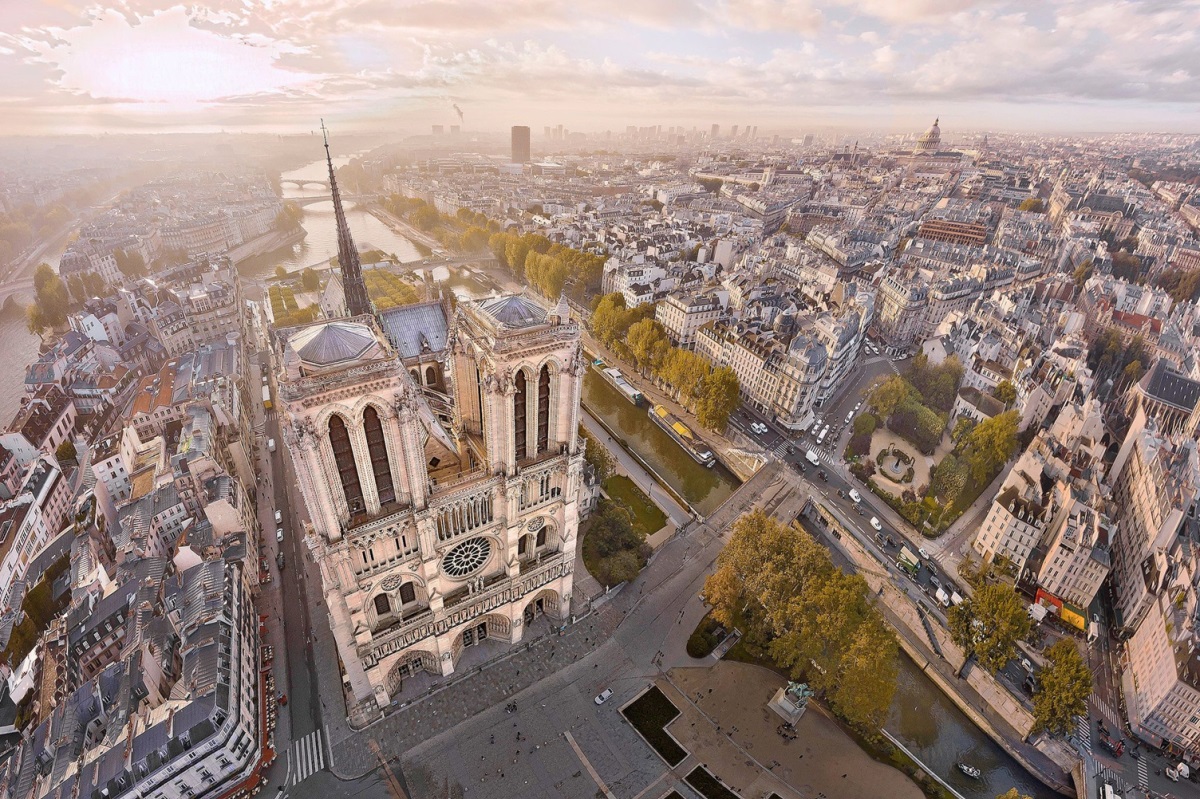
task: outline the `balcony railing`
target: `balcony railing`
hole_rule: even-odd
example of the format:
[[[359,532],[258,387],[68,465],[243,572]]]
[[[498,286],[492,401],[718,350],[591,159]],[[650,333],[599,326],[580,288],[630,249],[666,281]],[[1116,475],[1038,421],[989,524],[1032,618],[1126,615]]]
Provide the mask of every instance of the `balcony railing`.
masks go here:
[[[540,565],[515,577],[502,576],[481,590],[462,595],[455,593],[452,605],[449,601],[440,612],[425,611],[399,625],[374,636],[371,641],[358,647],[358,654],[368,668],[372,667],[385,657],[431,636],[440,635],[460,625],[473,620],[495,609],[521,599],[558,578],[572,572],[573,564],[561,552],[543,558]]]

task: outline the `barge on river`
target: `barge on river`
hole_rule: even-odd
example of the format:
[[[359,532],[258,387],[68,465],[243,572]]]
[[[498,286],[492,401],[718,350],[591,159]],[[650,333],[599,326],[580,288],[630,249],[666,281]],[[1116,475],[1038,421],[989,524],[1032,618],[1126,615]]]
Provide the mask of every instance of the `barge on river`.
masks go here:
[[[644,395],[625,379],[617,368],[605,368],[603,360],[597,360],[593,362],[594,368],[613,386],[627,399],[639,408],[644,402]]]
[[[697,438],[688,427],[661,405],[655,405],[649,409],[649,417],[672,437],[694,460],[708,468],[712,468],[717,460],[709,448],[702,440]]]

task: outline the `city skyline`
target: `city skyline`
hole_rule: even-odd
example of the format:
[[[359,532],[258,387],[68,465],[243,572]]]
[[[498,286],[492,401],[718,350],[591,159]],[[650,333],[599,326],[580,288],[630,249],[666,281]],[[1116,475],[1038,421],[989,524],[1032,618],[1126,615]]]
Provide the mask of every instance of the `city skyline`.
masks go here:
[[[599,4],[573,4],[569,11],[525,0],[500,7],[455,3],[387,8],[328,0],[250,9],[228,2],[193,9],[132,1],[101,5],[69,1],[10,6],[0,12],[0,101],[23,112],[7,126],[12,134],[201,131],[284,132],[309,129],[320,114],[341,130],[426,132],[431,124],[500,131],[513,124],[558,124],[584,132],[622,129],[627,124],[758,126],[760,135],[818,129],[920,130],[939,114],[957,129],[1046,132],[1182,132],[1196,129],[1199,61],[1190,24],[1198,10],[1195,2],[1000,4],[947,0],[820,4],[744,0],[722,3],[646,2],[617,15]]]

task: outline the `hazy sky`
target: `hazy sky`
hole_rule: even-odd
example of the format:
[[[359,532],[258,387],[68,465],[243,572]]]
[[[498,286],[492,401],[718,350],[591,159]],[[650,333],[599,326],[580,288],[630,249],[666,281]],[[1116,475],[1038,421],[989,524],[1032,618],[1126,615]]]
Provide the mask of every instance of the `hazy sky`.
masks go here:
[[[511,124],[564,125],[574,130],[621,130],[626,125],[759,125],[760,133],[832,126],[920,130],[939,114],[949,140],[956,129],[1200,131],[1200,0],[1040,0],[1036,2],[949,0],[719,0],[465,0],[461,2],[405,2],[394,0],[231,0],[175,6],[138,0],[101,4],[68,0],[0,0],[0,101],[5,107],[8,133],[206,129],[308,131],[320,116],[339,127],[427,132],[429,124],[457,124],[457,103],[467,129],[501,129]]]

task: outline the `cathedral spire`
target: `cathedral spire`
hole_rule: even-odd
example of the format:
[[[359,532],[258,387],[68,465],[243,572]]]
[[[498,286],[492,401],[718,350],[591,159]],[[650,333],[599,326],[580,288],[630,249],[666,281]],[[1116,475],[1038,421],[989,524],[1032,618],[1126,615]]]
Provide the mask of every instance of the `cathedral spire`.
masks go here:
[[[349,316],[355,316],[371,313],[371,306],[364,283],[359,255],[352,238],[344,212],[332,162],[326,129],[322,120],[321,127],[323,134],[329,172],[329,179],[336,220],[338,247],[338,260],[340,265],[346,309]]]

